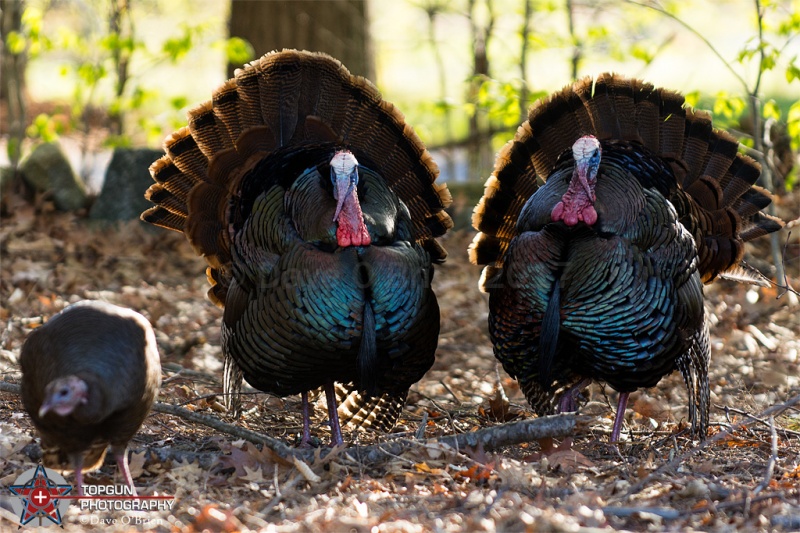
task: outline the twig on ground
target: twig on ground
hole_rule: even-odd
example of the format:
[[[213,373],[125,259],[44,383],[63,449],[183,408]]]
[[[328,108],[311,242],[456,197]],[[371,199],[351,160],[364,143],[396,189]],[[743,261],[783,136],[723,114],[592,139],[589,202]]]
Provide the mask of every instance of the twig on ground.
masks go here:
[[[290,460],[296,455],[295,451],[279,440],[256,432],[248,429],[226,423],[216,417],[191,411],[187,409],[173,405],[160,402],[156,402],[153,406],[153,411],[178,416],[186,420],[208,426],[221,432],[244,439],[251,442],[267,446],[283,458]]]
[[[765,471],[764,478],[760,484],[753,490],[753,495],[756,495],[769,486],[773,476],[775,467],[778,457],[778,439],[775,427],[774,416],[770,416],[769,421],[771,437],[771,454]]]
[[[423,413],[422,419],[419,424],[418,428],[415,434],[416,440],[423,440],[429,416],[427,409]]]
[[[679,510],[667,508],[651,507],[602,507],[601,509],[603,513],[619,517],[629,517],[639,513],[645,513],[658,516],[664,519],[675,519],[680,518],[682,513]]]
[[[453,397],[455,401],[457,406],[459,406],[463,403],[459,399],[455,393],[443,380],[439,380],[439,382],[445,389]]]
[[[757,417],[743,410],[731,407],[714,405],[719,409],[724,409],[727,417],[727,413],[730,412],[744,416],[745,416],[769,428],[771,427],[770,421]],[[800,437],[800,432],[791,430],[784,428],[780,428],[780,432],[789,435],[796,437]],[[794,407],[790,407],[786,410],[796,410]]]
[[[619,501],[639,492],[658,476],[666,470],[675,467],[681,462],[712,445],[731,436],[737,430],[748,426],[756,422],[756,420],[743,420],[733,425],[730,430],[719,432],[710,439],[705,440],[698,445],[675,457],[657,468],[647,476],[638,482],[634,484],[624,493],[612,499]],[[759,414],[757,418],[763,418],[767,416],[775,416],[780,414],[794,406],[800,403],[800,395],[799,393],[782,404],[771,406]]]

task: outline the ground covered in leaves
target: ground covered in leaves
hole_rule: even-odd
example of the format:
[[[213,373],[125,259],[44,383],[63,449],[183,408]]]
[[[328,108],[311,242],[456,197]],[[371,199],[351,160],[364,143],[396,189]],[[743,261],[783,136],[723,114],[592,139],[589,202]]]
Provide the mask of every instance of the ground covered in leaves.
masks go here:
[[[800,413],[794,405],[800,392],[800,310],[774,289],[761,289],[721,282],[707,288],[713,345],[711,372],[712,438],[703,445],[686,433],[686,392],[677,374],[667,377],[656,388],[632,394],[619,451],[607,447],[617,393],[594,384],[581,414],[592,416],[590,424],[575,437],[574,452],[558,452],[539,460],[537,442],[489,451],[420,443],[379,461],[359,463],[350,449],[327,451],[323,446],[314,461],[291,463],[241,438],[166,413],[152,413],[132,443],[131,467],[140,495],[175,495],[172,512],[139,514],[139,523],[156,530],[381,531],[609,530],[613,529],[800,530]],[[146,228],[137,222],[111,228],[91,225],[79,214],[56,213],[46,201],[34,206],[20,199],[6,198],[12,216],[2,219],[0,299],[0,381],[18,383],[17,355],[28,332],[71,302],[93,297],[142,311],[155,326],[162,358],[164,382],[159,400],[297,445],[301,428],[299,399],[248,394],[244,418],[232,421],[221,405],[220,311],[207,300],[203,261],[196,257],[182,235]],[[532,416],[515,383],[496,367],[486,331],[487,301],[477,289],[478,268],[468,264],[465,251],[473,233],[461,229],[442,240],[451,257],[436,272],[434,284],[443,313],[436,366],[413,389],[400,424],[392,435],[346,434],[350,445],[468,432]],[[0,530],[16,529],[19,517],[11,512],[9,484],[38,460],[34,431],[16,394],[0,391]],[[120,513],[95,513],[105,529],[142,529]],[[786,252],[786,266],[794,286],[800,286],[797,231]],[[87,518],[73,504],[65,517],[65,530],[86,528]],[[113,483],[116,469],[111,463],[87,477],[87,483]],[[320,444],[329,442],[324,409],[317,408],[314,435]],[[780,206],[785,219],[795,218],[800,211],[797,193]],[[768,263],[768,248],[764,242],[751,255]]]

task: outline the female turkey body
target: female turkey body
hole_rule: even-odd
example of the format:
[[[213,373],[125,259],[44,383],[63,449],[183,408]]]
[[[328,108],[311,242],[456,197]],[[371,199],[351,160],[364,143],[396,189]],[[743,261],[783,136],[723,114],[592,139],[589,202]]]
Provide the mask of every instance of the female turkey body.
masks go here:
[[[530,390],[531,403],[542,413],[551,412],[553,404],[536,406],[534,398],[546,398],[541,389],[552,390],[571,385],[588,376],[604,381],[620,392],[631,392],[640,387],[652,387],[666,374],[674,370],[677,359],[689,350],[692,338],[703,326],[702,287],[697,269],[694,239],[679,221],[673,205],[657,190],[643,187],[639,180],[649,181],[646,176],[634,176],[615,161],[612,147],[605,148],[595,187],[597,223],[571,225],[551,221],[551,213],[568,188],[573,167],[569,161],[558,166],[545,183],[526,203],[517,222],[518,235],[512,240],[503,262],[504,274],[490,291],[490,330],[498,355],[509,373],[523,380],[523,390]],[[553,361],[542,363],[540,350],[546,330],[545,315],[557,283],[559,291],[558,326],[560,333]]]
[[[325,166],[303,172],[287,189],[275,183],[257,199],[241,233],[249,238],[234,242],[233,252],[243,257],[260,257],[252,271],[238,271],[237,286],[251,287],[246,308],[238,320],[223,323],[223,336],[226,352],[237,362],[251,386],[281,395],[303,393],[333,381],[359,383],[359,350],[364,334],[367,305],[373,316],[377,358],[374,370],[377,388],[382,392],[404,392],[432,366],[438,331],[438,308],[429,284],[431,271],[429,255],[411,239],[410,214],[379,176],[361,166],[357,192],[371,245],[340,247],[337,242],[336,201],[330,190]]]

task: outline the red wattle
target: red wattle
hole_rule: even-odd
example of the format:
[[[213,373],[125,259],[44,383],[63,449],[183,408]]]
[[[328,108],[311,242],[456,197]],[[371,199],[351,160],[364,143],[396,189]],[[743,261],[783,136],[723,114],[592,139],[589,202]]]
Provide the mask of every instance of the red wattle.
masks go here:
[[[371,238],[364,223],[361,209],[355,189],[353,189],[351,193],[346,197],[343,204],[337,221],[338,225],[336,234],[337,238],[337,242],[340,247],[357,246],[366,246],[371,244]]]

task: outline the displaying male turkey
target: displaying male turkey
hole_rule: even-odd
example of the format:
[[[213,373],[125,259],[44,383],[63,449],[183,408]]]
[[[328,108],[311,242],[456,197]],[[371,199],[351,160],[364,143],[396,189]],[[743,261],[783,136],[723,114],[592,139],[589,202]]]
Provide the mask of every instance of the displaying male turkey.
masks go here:
[[[128,465],[126,446],[145,419],[158,393],[161,379],[160,360],[153,330],[146,318],[132,310],[98,301],[82,301],[66,308],[28,336],[21,350],[20,361],[22,372],[21,390],[23,403],[41,437],[45,466],[60,470],[74,470],[78,494],[82,495],[82,473],[101,467],[109,445],[128,486],[135,491]]]
[[[433,262],[441,262],[447,253],[435,240],[453,224],[443,209],[451,200],[446,186],[434,184],[439,171],[414,131],[391,103],[385,102],[370,81],[351,75],[339,61],[320,53],[289,50],[269,54],[236,71],[235,77],[214,92],[212,100],[189,111],[189,125],[165,140],[166,155],[150,167],[155,182],[145,196],[157,205],[142,214],[142,220],[184,233],[199,255],[208,260],[209,298],[224,309],[222,329],[226,392],[237,397],[242,375],[254,388],[279,395],[302,394],[304,426],[302,444],[309,444],[308,391],[325,386],[334,444],[342,443],[334,383],[346,384],[341,413],[352,425],[385,429],[394,425],[410,388],[433,364],[439,329],[439,309],[430,285]]]
[[[753,186],[761,170],[752,159],[737,153],[738,142],[725,132],[713,129],[709,116],[683,107],[683,96],[638,80],[605,73],[594,80],[586,78],[534,105],[513,140],[502,149],[472,221],[479,232],[469,250],[472,262],[485,265],[480,285],[490,296],[489,329],[496,357],[519,384],[537,415],[577,409],[577,396],[593,379],[605,382],[621,394],[610,441],[618,442],[629,392],[656,385],[663,376],[678,368],[687,384],[692,429],[703,438],[707,431],[709,403],[708,366],[710,357],[702,285],[720,276],[747,277],[747,271],[740,266],[745,242],[783,227],[781,222],[759,211],[770,203],[769,193]]]

